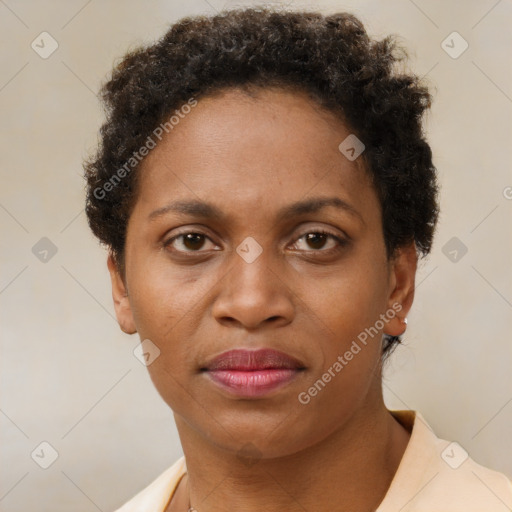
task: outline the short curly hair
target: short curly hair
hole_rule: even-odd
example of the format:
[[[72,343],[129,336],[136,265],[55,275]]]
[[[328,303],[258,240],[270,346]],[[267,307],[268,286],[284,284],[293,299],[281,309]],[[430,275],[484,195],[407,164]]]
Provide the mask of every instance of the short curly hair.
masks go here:
[[[86,213],[91,230],[110,250],[120,267],[124,268],[124,250],[128,220],[136,200],[138,169],[142,160],[138,152],[175,110],[190,102],[229,88],[255,89],[275,86],[306,92],[321,106],[336,114],[366,146],[361,158],[376,190],[382,209],[382,226],[388,259],[402,246],[414,242],[418,253],[424,256],[430,252],[439,210],[437,201],[438,185],[430,147],[425,139],[422,127],[422,115],[431,105],[431,94],[418,76],[399,71],[396,65],[408,56],[392,34],[381,40],[370,39],[360,19],[347,12],[326,15],[316,12],[294,12],[263,8],[225,10],[218,15],[186,17],[173,24],[159,40],[128,52],[113,69],[110,79],[103,84],[99,92],[106,114],[106,120],[100,130],[101,138],[95,155],[85,160],[84,167],[87,184]],[[389,336],[382,352],[387,355],[401,338]]]

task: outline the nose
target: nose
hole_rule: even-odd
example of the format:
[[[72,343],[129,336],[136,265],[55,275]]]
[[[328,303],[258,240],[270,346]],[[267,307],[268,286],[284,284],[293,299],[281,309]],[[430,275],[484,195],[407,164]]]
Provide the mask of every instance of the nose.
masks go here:
[[[270,260],[264,252],[254,261],[250,263],[245,261],[235,253],[232,267],[219,283],[220,289],[213,306],[212,313],[217,321],[227,326],[238,326],[250,331],[269,326],[282,327],[290,323],[293,319],[295,309],[293,301],[293,294],[284,279],[283,273],[276,268],[272,268]]]

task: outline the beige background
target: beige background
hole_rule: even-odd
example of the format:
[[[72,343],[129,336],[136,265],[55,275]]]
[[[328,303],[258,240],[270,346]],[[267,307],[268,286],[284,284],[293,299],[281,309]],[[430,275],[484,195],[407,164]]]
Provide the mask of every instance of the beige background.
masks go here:
[[[2,354],[1,365],[1,436],[0,511],[111,511],[146,485],[182,454],[171,413],[151,385],[146,368],[132,355],[139,339],[122,334],[114,320],[104,252],[89,232],[83,210],[82,159],[94,144],[103,115],[94,93],[116,59],[133,46],[161,37],[170,23],[187,14],[213,13],[225,6],[254,4],[207,0],[175,1],[67,0],[29,1],[0,0],[0,145],[0,223],[1,227],[0,308]],[[442,183],[442,214],[432,256],[420,266],[419,285],[404,348],[399,346],[387,370],[384,383],[388,408],[420,410],[441,438],[458,441],[476,461],[512,476],[512,271],[512,187],[511,161],[512,123],[512,69],[510,65],[512,9],[511,0],[453,1],[320,1],[304,3],[286,2],[294,7],[317,8],[327,13],[348,9],[361,17],[371,34],[379,37],[397,32],[411,53],[411,66],[419,75],[427,75],[434,89],[435,103],[426,125]],[[47,470],[40,468],[29,455],[43,441],[49,442],[60,455]],[[48,59],[42,59],[30,46],[41,31],[48,31],[60,46]],[[469,43],[469,48],[455,60],[441,48],[441,42],[455,30]],[[57,246],[57,253],[46,262],[38,260],[31,248],[44,236]],[[443,254],[443,246],[454,236],[469,249],[456,263]]]

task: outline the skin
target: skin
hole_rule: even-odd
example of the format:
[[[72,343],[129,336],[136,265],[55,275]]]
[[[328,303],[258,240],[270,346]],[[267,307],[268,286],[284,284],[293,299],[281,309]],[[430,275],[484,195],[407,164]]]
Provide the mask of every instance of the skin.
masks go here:
[[[120,271],[111,255],[108,260],[117,317],[122,330],[152,341],[162,352],[147,368],[157,390],[173,410],[188,469],[166,510],[187,511],[189,502],[200,512],[245,511],[372,511],[383,500],[411,435],[388,412],[382,399],[381,333],[399,335],[405,331],[404,319],[412,305],[417,258],[414,243],[401,248],[391,260],[386,257],[379,200],[364,168],[362,156],[350,162],[337,147],[351,133],[348,127],[331,113],[323,110],[303,92],[267,88],[250,95],[234,88],[203,99],[144,160],[137,198],[127,229],[124,273]],[[306,368],[289,384],[260,399],[244,399],[223,393],[199,370],[209,359],[231,348],[276,348],[300,360]],[[346,351],[361,332],[397,303],[403,308],[306,406],[297,401],[299,392],[306,391]],[[335,196],[349,204],[358,214],[331,206],[283,220],[277,218],[279,209],[306,198]],[[226,215],[221,220],[171,211],[149,218],[151,213],[179,199],[211,202]],[[248,264],[235,250],[250,235],[264,250],[254,262]],[[329,236],[308,242],[305,235],[324,229],[348,242],[342,246]],[[199,233],[206,235],[187,244],[183,237],[167,243],[176,234]],[[248,442],[255,453],[253,460],[241,457]]]

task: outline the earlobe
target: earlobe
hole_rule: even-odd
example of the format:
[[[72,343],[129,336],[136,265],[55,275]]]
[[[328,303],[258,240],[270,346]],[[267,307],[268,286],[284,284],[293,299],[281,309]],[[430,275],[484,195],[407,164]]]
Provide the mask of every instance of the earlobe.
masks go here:
[[[399,336],[405,332],[407,325],[407,316],[413,303],[415,287],[415,277],[417,265],[417,254],[414,242],[410,244],[398,249],[395,257],[392,262],[390,283],[391,287],[387,305],[389,310],[395,311],[395,315],[386,325],[384,329],[385,334],[395,336]]]
[[[113,256],[110,252],[107,261],[107,266],[111,277],[112,293],[117,320],[122,331],[128,334],[133,334],[137,332],[126,287]]]

